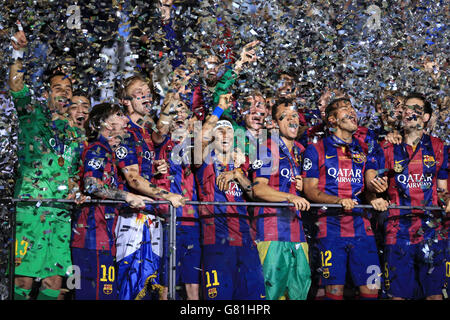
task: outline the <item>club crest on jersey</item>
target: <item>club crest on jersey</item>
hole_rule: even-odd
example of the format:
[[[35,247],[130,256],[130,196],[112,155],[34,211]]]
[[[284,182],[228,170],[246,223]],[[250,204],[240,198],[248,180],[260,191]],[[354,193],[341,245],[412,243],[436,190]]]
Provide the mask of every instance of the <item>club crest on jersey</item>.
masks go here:
[[[213,287],[215,288],[212,288],[208,289],[208,296],[209,298],[213,298],[217,297],[217,288]]]
[[[112,284],[104,284],[103,289],[103,293],[107,295],[110,295],[112,292],[113,291]]]
[[[117,158],[122,159],[124,159],[128,154],[128,152],[126,148],[122,146],[120,147],[116,150],[116,154]]]
[[[323,268],[322,273],[322,274],[325,279],[329,278],[330,274],[329,269],[327,268]]]
[[[366,160],[366,156],[362,153],[353,153],[352,156],[353,161],[356,163],[364,163]]]
[[[424,155],[423,158],[423,164],[427,167],[429,168],[435,165],[435,160],[433,156],[428,155]]]

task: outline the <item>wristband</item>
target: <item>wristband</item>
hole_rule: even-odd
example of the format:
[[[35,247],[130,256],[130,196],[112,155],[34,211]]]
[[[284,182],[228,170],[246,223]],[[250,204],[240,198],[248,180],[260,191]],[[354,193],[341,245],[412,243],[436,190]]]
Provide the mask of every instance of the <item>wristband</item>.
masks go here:
[[[213,116],[217,116],[218,119],[219,117],[219,120],[222,114],[223,114],[224,110],[218,106],[214,109],[214,110],[212,114]]]
[[[13,49],[12,54],[12,56],[13,60],[17,60],[18,58],[23,59],[24,53],[24,51],[22,50],[17,50]]]

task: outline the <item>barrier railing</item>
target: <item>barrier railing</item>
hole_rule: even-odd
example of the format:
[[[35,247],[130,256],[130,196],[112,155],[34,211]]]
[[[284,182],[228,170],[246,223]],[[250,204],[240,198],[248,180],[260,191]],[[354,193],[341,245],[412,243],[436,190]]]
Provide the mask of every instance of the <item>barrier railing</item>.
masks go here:
[[[168,300],[174,300],[176,292],[176,221],[177,223],[176,209],[169,201],[161,200],[157,200],[146,203],[151,205],[166,204],[169,206],[168,224],[169,226],[169,263],[168,286]],[[186,204],[199,206],[202,205],[225,205],[255,207],[292,207],[296,205],[289,203],[263,202],[224,202],[212,201],[208,202],[200,201],[186,201]],[[11,240],[12,240],[10,252],[9,293],[9,299],[13,300],[14,294],[14,278],[15,256],[15,215],[10,216],[11,226]],[[23,199],[17,198],[1,198],[0,203],[8,202],[12,204],[23,202],[37,203],[52,202],[75,204],[77,202],[72,199],[64,199],[48,198],[44,199],[32,198]],[[443,211],[443,207],[433,206],[405,206],[389,205],[387,209],[423,210],[421,211]],[[86,199],[80,206],[100,204],[127,204],[122,200],[98,199]],[[310,208],[342,208],[341,204],[311,203]],[[374,208],[370,205],[363,205],[355,205],[355,208],[370,209]]]

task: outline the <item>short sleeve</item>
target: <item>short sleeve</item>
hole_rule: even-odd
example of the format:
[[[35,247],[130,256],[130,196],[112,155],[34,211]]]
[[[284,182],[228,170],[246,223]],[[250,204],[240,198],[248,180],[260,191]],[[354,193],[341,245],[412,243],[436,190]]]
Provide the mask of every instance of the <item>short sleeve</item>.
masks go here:
[[[261,177],[269,179],[273,172],[274,168],[274,159],[272,158],[272,154],[271,150],[265,147],[263,147],[258,150],[257,155],[257,160],[254,161],[251,166],[251,169],[254,170],[254,176],[257,177]]]
[[[450,146],[446,145],[444,146],[443,159],[442,164],[438,172],[437,179],[447,180],[448,178],[448,168],[449,158]]]
[[[105,164],[107,160],[105,152],[103,150],[99,151],[91,149],[86,152],[84,162],[83,164],[84,168],[83,173],[84,177],[93,177],[99,179],[103,179],[103,173],[105,169]]]
[[[309,144],[304,153],[303,165],[302,170],[302,176],[306,178],[319,178],[319,160],[318,153],[316,149],[313,144]]]
[[[129,166],[139,164],[138,159],[137,153],[134,140],[130,138],[123,140],[122,142],[115,151],[115,155],[118,163],[118,168],[122,169]]]
[[[373,148],[369,149],[369,153],[367,156],[366,170],[372,169],[373,170],[379,170],[384,168],[385,166],[385,162],[384,153],[380,145],[376,142],[373,144]]]

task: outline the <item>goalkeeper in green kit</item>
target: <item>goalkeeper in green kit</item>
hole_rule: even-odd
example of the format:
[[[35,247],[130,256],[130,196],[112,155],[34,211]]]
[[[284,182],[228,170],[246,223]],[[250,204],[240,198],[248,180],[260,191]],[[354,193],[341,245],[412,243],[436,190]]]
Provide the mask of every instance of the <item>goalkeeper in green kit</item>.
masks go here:
[[[16,176],[15,198],[73,198],[77,185],[74,179],[77,173],[81,148],[81,135],[77,128],[70,126],[65,116],[72,93],[72,84],[70,79],[59,71],[51,73],[45,81],[46,88],[42,96],[45,100],[39,102],[35,101],[30,89],[23,83],[22,61],[17,60],[10,68],[9,85],[19,117],[19,164]],[[16,207],[15,282],[14,300],[28,300],[34,278],[42,279],[41,288],[37,297],[38,300],[56,300],[60,294],[63,278],[71,265],[70,239],[71,229],[71,205],[66,203],[48,202],[19,202]],[[25,34],[15,34],[23,48],[26,44]]]

